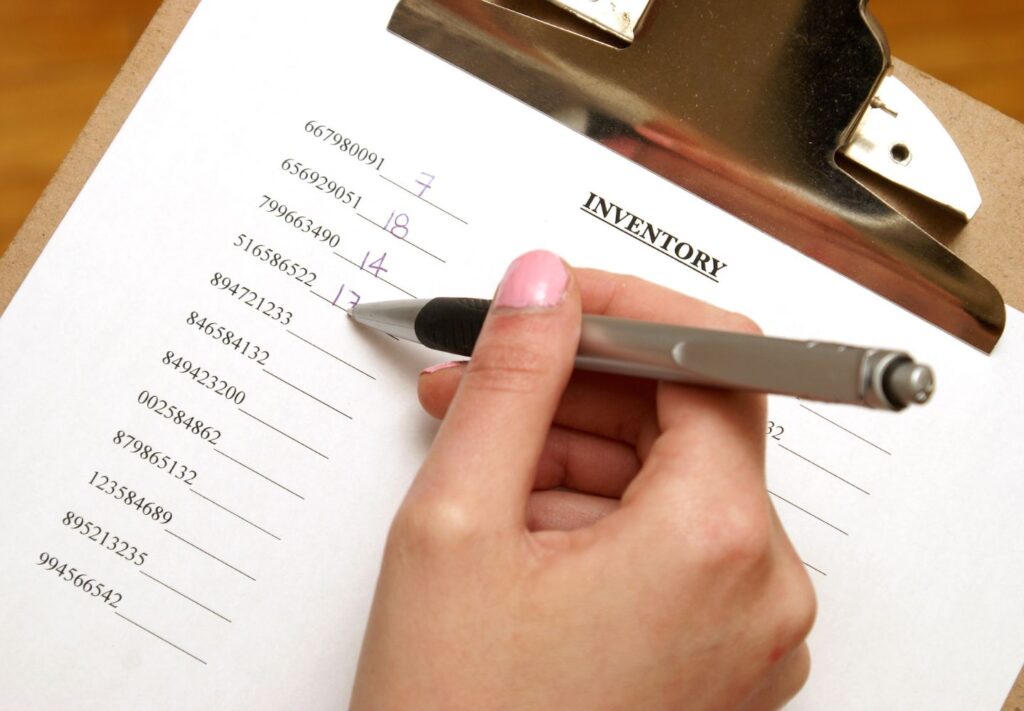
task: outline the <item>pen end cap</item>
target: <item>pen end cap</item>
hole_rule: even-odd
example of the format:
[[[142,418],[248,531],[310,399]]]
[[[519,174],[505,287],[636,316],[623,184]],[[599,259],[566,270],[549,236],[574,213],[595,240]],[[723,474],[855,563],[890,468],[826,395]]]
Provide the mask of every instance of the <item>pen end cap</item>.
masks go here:
[[[887,389],[893,400],[901,406],[912,404],[924,404],[929,401],[935,391],[935,378],[932,369],[927,366],[908,361],[899,364],[893,369],[890,375]]]

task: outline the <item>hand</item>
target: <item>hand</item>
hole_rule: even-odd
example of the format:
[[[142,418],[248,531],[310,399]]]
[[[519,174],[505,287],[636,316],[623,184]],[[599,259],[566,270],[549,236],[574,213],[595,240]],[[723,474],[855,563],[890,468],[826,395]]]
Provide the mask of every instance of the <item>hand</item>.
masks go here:
[[[424,373],[419,396],[428,412],[444,419],[433,446],[392,525],[352,698],[352,709],[776,709],[801,689],[810,668],[805,638],[813,622],[815,603],[812,586],[768,499],[764,477],[765,403],[763,396],[572,371],[582,311],[725,330],[756,331],[749,320],[633,278],[569,268],[548,252],[533,252],[514,262],[500,287],[470,363]]]

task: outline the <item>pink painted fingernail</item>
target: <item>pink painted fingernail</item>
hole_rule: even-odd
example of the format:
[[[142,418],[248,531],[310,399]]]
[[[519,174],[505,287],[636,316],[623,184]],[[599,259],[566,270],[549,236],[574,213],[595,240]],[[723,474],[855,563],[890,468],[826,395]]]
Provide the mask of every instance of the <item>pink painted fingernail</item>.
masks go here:
[[[465,361],[451,361],[449,362],[441,363],[427,368],[421,371],[421,375],[428,375],[451,368],[457,367],[467,362]]]
[[[496,294],[495,305],[499,307],[519,309],[526,308],[549,308],[557,305],[564,300],[569,284],[569,275],[563,262],[558,256],[548,251],[539,250],[527,253],[518,258],[510,265]]]

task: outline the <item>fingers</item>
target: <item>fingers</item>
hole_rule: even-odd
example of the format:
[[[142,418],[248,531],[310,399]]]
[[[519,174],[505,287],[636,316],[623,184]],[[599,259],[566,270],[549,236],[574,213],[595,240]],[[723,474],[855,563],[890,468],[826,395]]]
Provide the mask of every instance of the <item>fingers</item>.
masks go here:
[[[562,487],[597,496],[619,498],[641,467],[635,448],[619,441],[557,425],[550,430],[538,464],[533,489],[540,490]],[[420,398],[425,409],[433,416],[443,418],[461,379],[460,367],[441,370],[427,370],[420,377]],[[572,406],[565,405],[568,400],[577,400],[567,391],[555,417],[556,422],[569,412],[569,420],[583,423],[583,419],[572,417],[573,412],[583,412],[585,403],[574,402]]]
[[[551,416],[557,424],[634,445],[642,461],[653,445],[664,450],[664,459],[673,461],[673,466],[659,470],[662,476],[647,475],[634,484],[635,494],[650,486],[650,500],[658,501],[660,485],[670,486],[681,481],[706,481],[721,494],[727,493],[736,477],[751,469],[746,464],[763,456],[763,437],[750,438],[749,431],[760,434],[764,403],[753,396],[662,384],[631,378],[575,372]],[[427,411],[444,418],[456,399],[456,392],[467,389],[460,423],[445,423],[430,462],[461,461],[464,468],[492,469],[482,459],[500,452],[525,466],[531,460],[552,468],[539,473],[555,478],[581,472],[574,485],[592,493],[618,496],[622,490],[607,487],[608,481],[622,482],[622,475],[582,477],[589,465],[565,466],[576,460],[578,448],[562,449],[563,458],[551,457],[553,444],[542,439],[538,448],[537,426],[526,428],[531,434],[518,449],[511,437],[502,437],[496,428],[522,428],[504,401],[550,405],[550,395],[511,397],[528,382],[552,384],[565,381],[571,348],[562,349],[560,367],[541,374],[538,362],[577,337],[577,325],[566,332],[557,330],[573,297],[568,297],[563,305],[554,308],[496,309],[494,331],[500,339],[516,329],[515,323],[528,319],[534,324],[523,337],[525,347],[513,338],[498,348],[477,349],[472,363],[435,371],[420,378],[420,399]],[[582,307],[586,312],[727,330],[752,330],[752,325],[744,318],[639,279],[592,270],[578,270],[576,280]],[[717,472],[700,467],[701,460],[708,461],[706,444],[721,447],[736,433],[743,432],[743,446],[730,449],[726,464],[739,462],[716,481]],[[475,418],[468,403],[489,401],[491,414]],[[456,451],[463,443],[476,459],[473,466]],[[533,367],[519,368],[507,357],[518,348],[521,352],[511,360],[523,363],[533,359]],[[700,468],[700,476],[681,476],[691,462]],[[515,491],[521,502],[530,487],[522,480]],[[481,387],[462,388],[464,378],[476,379]],[[685,488],[673,492],[675,498],[687,494]],[[657,438],[670,427],[672,436]],[[490,447],[480,446],[480,440],[494,442]],[[498,491],[488,486],[485,490],[497,495]],[[445,435],[454,431],[466,436]],[[514,384],[499,384],[503,378]]]
[[[622,442],[564,427],[554,426],[549,432],[537,467],[533,488],[539,490],[566,487],[580,492],[603,497],[619,498],[639,470],[640,464],[635,448]],[[461,367],[426,371],[420,377],[420,398],[426,410],[436,417],[443,417],[461,379]],[[564,397],[560,412],[566,406]]]
[[[750,697],[744,707],[746,711],[781,708],[799,692],[808,679],[811,663],[810,654],[806,640],[813,626],[816,615],[817,604],[813,586],[805,569],[781,526],[777,525],[775,543],[778,552],[771,590],[759,601],[761,609],[758,616],[768,623],[766,643],[772,665],[761,684]]]
[[[641,466],[634,449],[619,442],[555,426],[550,432],[537,467],[534,490],[543,490],[561,487],[588,494],[618,499],[635,477]]]
[[[753,615],[763,623],[762,638],[756,645],[765,650],[769,668],[762,681],[743,706],[744,711],[772,710],[781,708],[799,692],[806,682],[810,672],[810,653],[805,640],[813,627],[817,610],[816,595],[807,571],[781,524],[773,506],[771,514],[773,534],[770,547],[772,566],[765,591],[754,603]]]
[[[709,494],[728,499],[733,496],[737,487],[763,498],[764,422],[766,418],[766,402],[763,396],[739,392],[664,383],[658,385],[656,400],[657,423],[660,434],[650,454],[659,453],[663,467],[644,467],[650,470],[633,484],[637,488],[650,487],[651,499],[672,506],[678,498],[691,497],[694,486]],[[760,333],[758,327],[747,318],[631,277],[590,270],[578,270],[578,275],[584,312],[663,322],[719,330]]]
[[[463,526],[482,520],[491,525],[523,528],[526,503],[559,399],[572,371],[580,330],[580,305],[578,289],[566,264],[549,252],[531,252],[513,262],[499,288],[475,348],[433,446],[410,491],[409,502],[424,501],[438,504],[446,517]]]
[[[809,676],[811,665],[810,652],[807,643],[802,643],[781,661],[768,675],[764,682],[742,707],[743,711],[775,711],[784,707],[804,686]]]
[[[634,445],[657,432],[657,420],[655,405],[656,381],[582,371],[575,371],[572,376],[556,411],[554,422],[561,426]],[[439,370],[430,369],[420,376],[418,393],[420,401],[425,410],[435,417],[443,419],[465,371],[465,364],[454,364]]]
[[[573,376],[555,416],[556,424],[635,444],[650,441],[656,432],[655,381],[578,371]],[[633,277],[594,270],[580,269],[575,272],[580,291],[583,311],[588,313],[723,330],[751,331],[751,323],[743,317],[673,291]],[[423,407],[435,417],[443,417],[464,371],[463,366],[444,369],[420,379],[419,394]]]
[[[767,504],[764,475],[766,400],[763,395],[660,383],[657,400],[660,434],[645,462],[645,473],[637,479],[624,498],[650,501],[661,507],[673,508],[679,505],[752,502],[762,509]]]
[[[560,490],[534,492],[530,496],[527,508],[527,528],[531,531],[570,531],[591,526],[617,509],[620,503],[615,499]]]

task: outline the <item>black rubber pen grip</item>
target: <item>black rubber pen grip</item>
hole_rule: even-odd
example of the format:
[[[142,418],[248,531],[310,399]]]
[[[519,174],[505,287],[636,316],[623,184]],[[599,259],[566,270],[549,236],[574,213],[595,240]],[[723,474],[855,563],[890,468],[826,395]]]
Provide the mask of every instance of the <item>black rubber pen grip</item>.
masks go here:
[[[415,321],[414,327],[417,338],[423,345],[433,349],[468,357],[472,355],[473,349],[478,338],[491,302],[483,299],[459,298],[436,298],[429,301],[419,312]]]

